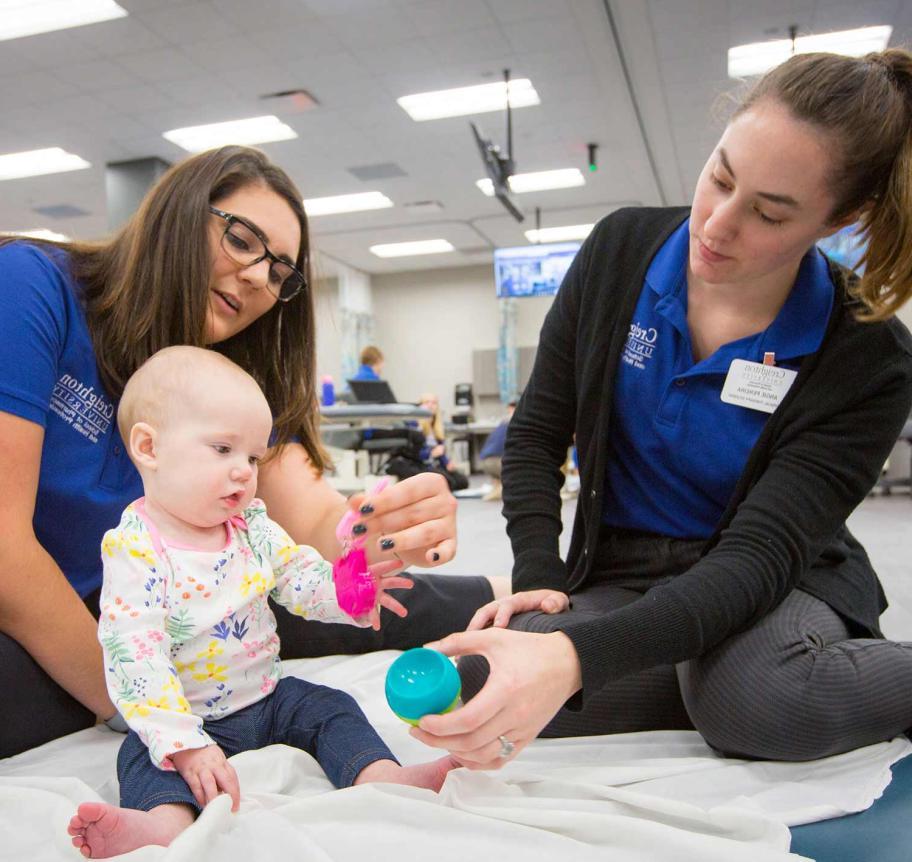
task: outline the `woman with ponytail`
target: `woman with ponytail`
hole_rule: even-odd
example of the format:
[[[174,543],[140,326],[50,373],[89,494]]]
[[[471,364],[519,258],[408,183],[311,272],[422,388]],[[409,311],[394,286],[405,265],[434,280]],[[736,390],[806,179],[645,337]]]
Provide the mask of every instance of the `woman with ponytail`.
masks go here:
[[[423,719],[415,735],[475,766],[501,765],[537,735],[583,735],[655,729],[696,728],[717,751],[733,756],[789,760],[815,759],[891,738],[912,728],[912,644],[884,640],[877,621],[887,602],[866,554],[844,523],[872,487],[912,407],[912,337],[893,315],[912,294],[912,54],[896,49],[856,59],[826,54],[797,55],[761,79],[737,109],[697,181],[691,209],[621,209],[598,223],[571,267],[544,324],[533,374],[510,424],[503,463],[504,512],[515,556],[512,596],[481,608],[465,633],[448,636],[436,646],[460,657],[464,696],[476,695],[461,711]],[[561,463],[575,433],[582,484],[569,554],[559,557]],[[815,243],[856,221],[867,246],[861,278],[824,257]]]

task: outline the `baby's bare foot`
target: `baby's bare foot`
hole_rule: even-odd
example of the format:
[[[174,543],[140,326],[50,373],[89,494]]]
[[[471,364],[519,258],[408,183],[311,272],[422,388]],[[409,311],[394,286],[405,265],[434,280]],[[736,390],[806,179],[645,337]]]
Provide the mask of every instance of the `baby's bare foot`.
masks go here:
[[[378,782],[393,783],[426,788],[438,793],[449,771],[462,765],[449,756],[445,756],[437,760],[417,765],[403,767],[390,760],[375,761],[366,767],[356,778],[355,784]]]
[[[167,845],[194,821],[194,812],[186,805],[162,805],[148,812],[121,808],[102,803],[90,802],[79,805],[77,812],[71,819],[67,830],[72,839],[72,843],[87,858],[105,858],[121,854],[146,845]]]

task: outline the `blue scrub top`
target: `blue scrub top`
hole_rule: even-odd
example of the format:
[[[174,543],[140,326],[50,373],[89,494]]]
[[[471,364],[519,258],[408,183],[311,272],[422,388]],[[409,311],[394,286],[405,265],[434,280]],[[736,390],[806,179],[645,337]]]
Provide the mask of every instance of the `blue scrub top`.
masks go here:
[[[687,321],[687,269],[690,225],[688,219],[669,237],[650,264],[631,323],[617,375],[610,428],[602,523],[613,527],[646,531],[679,538],[707,538],[714,532],[767,418],[767,413],[721,401],[720,395],[731,361],[738,358],[761,363],[765,352],[774,352],[777,366],[795,369],[800,358],[819,349],[834,301],[834,288],[825,258],[815,246],[802,260],[793,289],[774,321],[763,332],[725,344],[705,359],[695,364]]]
[[[101,586],[102,570],[100,547],[104,532],[118,524],[123,509],[142,494],[142,482],[126,452],[116,426],[116,405],[101,381],[81,302],[79,285],[69,276],[66,253],[53,249],[42,250],[19,242],[0,247],[0,410],[43,426],[44,436],[33,525],[37,538],[82,597]]]
[[[359,366],[357,373],[350,379],[359,380],[380,380],[380,378],[371,366],[364,364]]]

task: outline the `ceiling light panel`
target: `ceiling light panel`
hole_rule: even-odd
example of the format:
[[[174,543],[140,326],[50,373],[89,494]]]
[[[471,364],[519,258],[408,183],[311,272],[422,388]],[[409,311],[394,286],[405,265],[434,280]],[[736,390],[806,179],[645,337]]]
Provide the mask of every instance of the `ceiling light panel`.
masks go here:
[[[63,242],[70,241],[70,237],[61,233],[45,229],[35,229],[23,231],[12,231],[4,232],[4,235],[58,241]]]
[[[306,213],[309,217],[380,209],[392,207],[394,203],[379,191],[323,197],[303,200]]]
[[[593,228],[595,224],[588,224],[570,225],[528,230],[524,232],[528,241],[533,243],[552,242],[559,242],[585,239]]]
[[[128,12],[112,0],[0,0],[0,41],[13,39],[86,25],[127,16]]]
[[[873,26],[818,35],[798,36],[795,41],[794,53],[827,52],[856,57],[872,52],[881,51],[887,47],[892,31],[891,26]],[[781,39],[735,46],[728,50],[728,76],[734,78],[747,77],[764,73],[788,59],[793,53],[791,39]]]
[[[507,87],[509,86],[509,99],[511,108],[521,108],[540,104],[540,99],[529,79],[515,79],[507,83],[501,82],[415,94],[398,98],[397,102],[415,122],[504,110],[506,106]]]
[[[407,242],[382,244],[371,246],[369,250],[374,255],[383,258],[388,258],[434,254],[455,251],[454,246],[444,238],[427,240]]]
[[[58,147],[50,148],[0,155],[0,180],[6,180],[85,169],[91,167],[89,162],[76,155],[69,153]]]
[[[572,187],[585,185],[585,179],[582,173],[576,168],[571,168],[511,175],[508,181],[511,192],[518,194],[530,192]],[[486,178],[476,182],[476,184],[486,196],[493,196],[494,192],[492,180]]]
[[[238,120],[174,129],[163,133],[164,138],[190,152],[197,152],[215,147],[232,144],[239,145],[251,145],[293,139],[298,137],[296,132],[273,115],[269,115]]]

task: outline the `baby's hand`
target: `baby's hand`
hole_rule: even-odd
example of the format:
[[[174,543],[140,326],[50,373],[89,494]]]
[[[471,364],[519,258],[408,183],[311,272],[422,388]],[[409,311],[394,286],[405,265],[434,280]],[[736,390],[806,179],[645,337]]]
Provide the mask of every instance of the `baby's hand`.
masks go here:
[[[200,806],[204,807],[223,791],[232,798],[232,812],[238,811],[240,799],[239,783],[236,772],[219,746],[213,744],[203,748],[187,749],[172,753],[171,759],[177,770],[186,782]]]
[[[377,632],[380,628],[380,606],[385,607],[398,616],[404,617],[408,614],[407,610],[401,603],[386,592],[390,589],[412,589],[413,581],[409,578],[396,575],[403,565],[398,559],[372,564],[368,567],[375,580],[377,587],[377,603],[368,618],[371,627]]]

